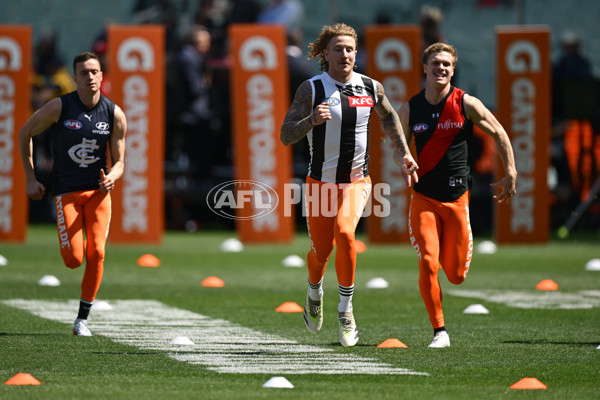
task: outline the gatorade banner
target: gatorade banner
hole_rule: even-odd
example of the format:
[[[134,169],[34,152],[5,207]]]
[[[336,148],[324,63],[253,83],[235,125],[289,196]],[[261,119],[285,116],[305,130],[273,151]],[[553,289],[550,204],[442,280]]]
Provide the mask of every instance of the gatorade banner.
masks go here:
[[[279,138],[281,125],[289,106],[289,86],[287,60],[285,51],[286,39],[284,27],[272,25],[237,24],[229,28],[230,47],[232,63],[231,70],[231,92],[232,104],[235,182],[231,185],[235,190],[236,229],[242,242],[288,242],[293,238],[295,226],[293,215],[284,215],[287,207],[284,186],[291,182],[291,147],[282,145]]]
[[[517,179],[516,194],[508,205],[496,205],[495,222],[495,236],[498,243],[534,243],[547,242],[549,238],[549,228],[550,210],[547,174],[549,163],[549,146],[551,130],[551,88],[550,29],[545,27],[501,27],[496,29],[497,43],[498,82],[497,80],[498,106],[497,114],[500,122],[508,133],[513,148],[518,175]],[[503,165],[499,164],[497,180],[504,176]]]
[[[26,229],[28,222],[28,205],[29,201],[26,194],[26,185],[24,173],[21,162],[18,139],[19,130],[25,124],[31,113],[31,104],[30,99],[32,62],[31,57],[32,29],[28,26],[16,26],[6,25],[0,27],[0,241],[24,242],[26,238]]]
[[[111,242],[130,243],[156,243],[161,241],[164,227],[164,193],[163,189],[164,147],[164,84],[164,34],[164,27],[148,25],[138,26],[125,26],[111,25],[108,29],[109,70],[112,88],[110,98],[123,109],[127,119],[127,125],[124,175],[117,183],[112,195],[112,215],[110,236]]]
[[[375,243],[408,242],[408,213],[410,202],[410,189],[405,185],[400,168],[393,161],[393,148],[382,127],[378,116],[375,112],[371,124],[369,150],[370,154],[369,171],[373,184],[373,190],[371,207],[367,207],[367,216],[370,211],[367,221],[367,229],[369,241]],[[422,89],[422,49],[420,28],[416,26],[370,26],[365,29],[367,56],[367,75],[381,83],[394,110],[398,111],[401,106]]]

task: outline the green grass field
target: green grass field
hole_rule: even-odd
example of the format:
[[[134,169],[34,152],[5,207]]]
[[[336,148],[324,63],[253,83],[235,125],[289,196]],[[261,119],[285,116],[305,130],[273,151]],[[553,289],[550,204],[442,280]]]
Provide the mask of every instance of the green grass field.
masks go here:
[[[220,250],[221,242],[234,234],[230,232],[166,233],[161,246],[108,246],[104,279],[97,299],[114,303],[120,300],[149,300],[161,302],[166,307],[231,322],[231,332],[250,327],[257,335],[272,335],[292,342],[282,356],[275,347],[248,345],[240,338],[237,350],[223,350],[211,344],[220,341],[218,335],[201,348],[185,345],[174,351],[155,345],[145,345],[134,332],[152,334],[149,325],[133,327],[134,346],[116,341],[94,329],[101,312],[92,311],[89,326],[95,334],[92,338],[73,337],[71,331],[77,308],[73,309],[68,323],[42,317],[7,304],[8,300],[68,301],[78,299],[83,268],[73,271],[62,266],[54,226],[31,226],[26,246],[0,243],[0,254],[8,259],[8,265],[0,267],[0,379],[2,383],[21,371],[32,375],[43,384],[39,386],[16,386],[1,384],[1,399],[320,399],[492,399],[503,398],[600,399],[600,323],[600,272],[585,271],[585,262],[600,257],[599,237],[554,241],[546,245],[501,246],[495,255],[475,254],[467,281],[456,288],[439,275],[444,291],[444,312],[453,347],[445,349],[427,349],[433,334],[418,290],[416,256],[411,246],[369,246],[367,251],[359,255],[353,308],[361,336],[358,346],[348,349],[339,346],[337,335],[337,285],[332,258],[325,279],[325,320],[322,331],[316,336],[305,330],[301,313],[277,313],[274,309],[285,301],[304,302],[307,275],[304,268],[285,268],[280,263],[285,256],[296,253],[304,258],[309,245],[306,235],[301,233],[291,245],[250,245],[241,253],[225,253]],[[353,369],[359,359],[384,365],[389,369],[406,369],[430,375],[294,373],[312,353],[308,352],[294,358],[293,351],[313,345],[321,355],[350,363]],[[253,368],[255,360],[281,356],[290,373],[222,373],[202,363],[220,351],[224,357],[247,357],[246,365]],[[549,387],[545,390],[516,390],[508,388],[523,377],[535,377]],[[294,386],[293,390],[261,387],[271,376],[285,376]],[[161,260],[160,268],[140,268],[135,261],[144,253],[152,253]],[[552,279],[561,286],[558,292],[535,291],[535,284],[544,279]],[[207,276],[218,276],[227,283],[224,288],[205,288],[200,284]],[[389,338],[401,339],[409,348],[380,349],[375,346]],[[466,315],[462,310],[474,303],[483,304],[491,313],[487,315]],[[389,289],[367,289],[366,281],[379,276],[389,281]],[[63,283],[58,287],[38,286],[38,280],[45,275],[54,275]],[[490,293],[490,299],[453,296],[451,290]],[[174,354],[199,361],[192,363],[173,358]],[[200,347],[203,338],[190,337]]]

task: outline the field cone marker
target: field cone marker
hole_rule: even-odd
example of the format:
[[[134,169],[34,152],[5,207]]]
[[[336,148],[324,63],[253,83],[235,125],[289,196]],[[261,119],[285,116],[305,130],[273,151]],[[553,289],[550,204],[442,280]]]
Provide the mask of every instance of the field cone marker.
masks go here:
[[[380,344],[375,347],[379,348],[408,348],[408,346],[399,340],[394,338],[391,338],[386,340]]]
[[[6,385],[41,385],[41,382],[39,381],[31,375],[27,373],[19,373],[14,376],[5,382]]]
[[[366,252],[367,248],[366,244],[362,241],[358,239],[356,239],[355,242],[355,247],[356,253],[362,253]]]
[[[277,377],[273,377],[263,384],[264,389],[265,388],[294,388],[293,384],[290,382],[284,377],[279,376]]]
[[[213,276],[203,279],[202,286],[207,287],[223,287],[225,286],[225,282],[221,279],[217,277]]]
[[[298,304],[294,302],[285,302],[279,306],[275,309],[275,311],[280,312],[290,313],[299,312],[303,312],[303,308]]]
[[[137,262],[140,267],[159,267],[160,265],[160,260],[155,256],[151,254],[145,254],[138,258]]]
[[[541,281],[536,285],[536,289],[539,290],[554,291],[558,290],[559,286],[557,283],[550,279],[546,279]]]
[[[512,389],[518,389],[522,390],[535,389],[547,389],[547,386],[537,379],[536,378],[532,378],[526,377],[528,378],[523,378],[509,387]]]

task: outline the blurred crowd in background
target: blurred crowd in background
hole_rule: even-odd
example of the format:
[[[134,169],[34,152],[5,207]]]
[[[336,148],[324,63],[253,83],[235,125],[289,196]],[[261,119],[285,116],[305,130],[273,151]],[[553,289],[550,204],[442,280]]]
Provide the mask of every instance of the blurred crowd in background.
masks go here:
[[[193,230],[214,227],[233,227],[233,222],[220,220],[206,208],[205,197],[209,190],[219,183],[233,179],[228,42],[227,31],[230,24],[243,23],[283,24],[286,28],[288,43],[286,50],[289,68],[290,94],[292,98],[299,84],[319,72],[317,62],[307,60],[306,39],[301,28],[308,12],[300,0],[273,0],[265,3],[252,0],[198,0],[196,10],[183,20],[169,0],[137,0],[134,12],[135,20],[142,23],[163,24],[166,29],[166,78],[165,209],[167,228]],[[551,165],[548,182],[552,197],[552,226],[556,227],[563,223],[573,209],[588,196],[591,186],[600,174],[600,143],[599,86],[590,61],[581,51],[581,37],[571,31],[561,32],[561,55],[553,61],[552,79],[552,99]],[[47,31],[39,37],[34,49],[34,76],[32,82],[32,112],[51,99],[74,90],[70,60],[65,60],[57,47],[56,31]],[[492,204],[489,184],[492,180],[496,157],[493,141],[478,132],[474,139],[476,152],[473,156],[475,175],[471,208],[474,234],[485,234],[491,232]],[[444,14],[439,7],[423,5],[417,21],[422,28],[424,48],[437,41],[444,41]],[[41,181],[50,188],[51,163],[49,135],[39,135],[34,142],[37,174]],[[103,65],[104,77],[102,92],[110,97],[110,72],[105,60],[107,48],[106,31],[100,31],[96,38],[91,38],[88,50],[98,54]],[[305,141],[294,146],[294,176],[303,181],[308,161],[308,145]],[[54,222],[53,204],[49,201],[30,207],[31,222]],[[584,229],[598,229],[600,225],[600,202],[596,199],[588,209],[589,216],[580,223]],[[357,27],[359,37],[357,61],[358,72],[365,72],[366,61],[364,55],[361,28]],[[377,14],[373,24],[394,24],[387,13]],[[452,83],[461,88],[460,60]],[[501,1],[481,1],[481,6],[494,6]]]

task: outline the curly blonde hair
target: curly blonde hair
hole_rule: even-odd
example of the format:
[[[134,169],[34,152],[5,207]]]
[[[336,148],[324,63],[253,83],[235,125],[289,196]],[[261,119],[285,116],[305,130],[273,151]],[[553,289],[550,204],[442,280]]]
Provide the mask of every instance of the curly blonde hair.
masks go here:
[[[356,44],[358,42],[358,38],[355,29],[343,23],[337,23],[331,26],[323,26],[322,30],[318,38],[313,42],[309,43],[308,59],[320,58],[319,59],[321,71],[327,71],[329,68],[329,64],[322,53],[325,50],[331,39],[337,36],[349,36],[353,38]]]

